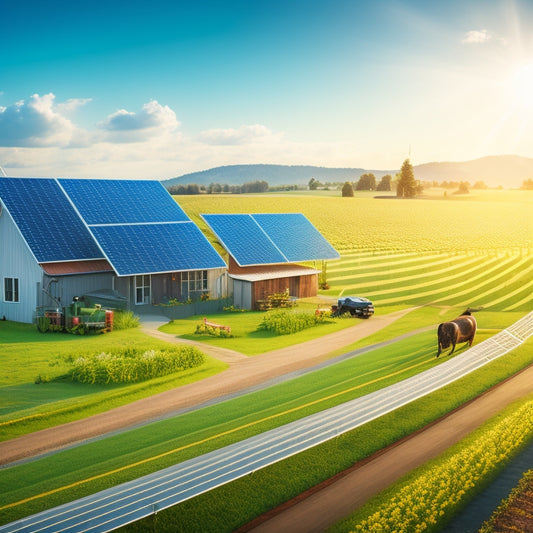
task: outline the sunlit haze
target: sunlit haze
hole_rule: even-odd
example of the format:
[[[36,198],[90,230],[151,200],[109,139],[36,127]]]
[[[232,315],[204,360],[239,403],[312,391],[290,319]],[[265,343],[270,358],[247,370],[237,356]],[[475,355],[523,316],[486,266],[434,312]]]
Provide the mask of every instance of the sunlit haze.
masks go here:
[[[533,158],[533,3],[529,0],[453,0],[435,3],[421,0],[237,1],[95,1],[90,3],[24,0],[3,3],[0,33],[0,165],[12,176],[57,176],[164,179],[221,165],[263,163],[397,170],[409,155],[414,165],[437,161],[466,161],[489,155],[514,154]]]

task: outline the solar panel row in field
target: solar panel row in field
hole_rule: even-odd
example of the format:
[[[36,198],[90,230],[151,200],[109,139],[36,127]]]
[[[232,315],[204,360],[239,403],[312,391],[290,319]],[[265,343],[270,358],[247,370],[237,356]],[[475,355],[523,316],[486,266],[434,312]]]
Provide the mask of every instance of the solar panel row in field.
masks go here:
[[[203,218],[215,234],[225,249],[230,253],[240,266],[245,266],[299,262],[323,259],[336,259],[340,257],[338,253],[302,213],[290,213],[287,214],[203,214]]]
[[[41,178],[1,178],[0,183],[0,198],[16,224],[38,263],[96,259],[102,259],[103,255],[86,227],[59,186],[55,179]]]

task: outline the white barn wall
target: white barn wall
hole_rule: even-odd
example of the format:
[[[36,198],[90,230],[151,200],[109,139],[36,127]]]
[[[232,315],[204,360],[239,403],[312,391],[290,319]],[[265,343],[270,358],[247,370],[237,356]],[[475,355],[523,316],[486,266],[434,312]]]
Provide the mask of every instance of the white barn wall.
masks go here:
[[[5,207],[0,214],[0,316],[12,321],[29,323],[33,321],[38,300],[38,294],[43,273],[36,261]],[[4,287],[4,277],[19,278],[19,302],[5,302]]]

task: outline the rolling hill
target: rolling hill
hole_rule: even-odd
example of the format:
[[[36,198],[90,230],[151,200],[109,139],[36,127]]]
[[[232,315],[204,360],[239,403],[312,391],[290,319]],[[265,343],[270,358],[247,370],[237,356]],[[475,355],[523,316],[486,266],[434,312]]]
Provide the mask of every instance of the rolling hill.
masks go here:
[[[165,187],[190,184],[207,185],[214,183],[236,185],[256,181],[267,181],[271,186],[288,185],[307,185],[310,179],[314,178],[321,182],[356,182],[363,173],[373,173],[378,180],[386,174],[395,175],[399,169],[383,170],[356,168],[333,168],[303,165],[252,164],[222,166],[161,181]],[[501,156],[489,156],[466,162],[433,162],[414,166],[415,178],[424,181],[467,181],[472,184],[478,181],[483,181],[491,187],[519,188],[525,179],[533,179],[533,159],[514,155],[503,155]]]

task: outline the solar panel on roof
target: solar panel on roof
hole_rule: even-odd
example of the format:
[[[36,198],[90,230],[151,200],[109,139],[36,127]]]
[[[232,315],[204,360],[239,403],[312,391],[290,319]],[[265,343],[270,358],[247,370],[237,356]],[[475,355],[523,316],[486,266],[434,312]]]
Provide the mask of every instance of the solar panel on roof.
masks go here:
[[[91,226],[90,229],[104,251],[109,261],[119,276],[164,272],[221,268],[227,266],[193,221],[176,223]]]
[[[252,216],[279,249],[287,258],[291,262],[297,262],[322,259],[334,259],[340,257],[338,253],[304,215],[300,213],[293,213],[291,214],[253,214]]]
[[[0,177],[0,196],[6,208],[9,212],[38,262],[53,262],[104,258],[101,252],[89,232],[54,179],[38,178],[8,178]]]
[[[211,228],[224,247],[234,258],[240,266],[297,262],[325,259],[335,259],[340,257],[337,252],[303,214],[294,213],[292,214],[205,214],[201,216]]]
[[[232,255],[239,265],[244,266],[280,263],[287,262],[287,259],[274,244],[251,216],[247,214],[223,214],[209,215],[201,215],[217,236],[221,243]]]
[[[117,180],[95,179],[58,179],[60,184],[83,218],[88,225],[101,224],[119,224],[161,222],[190,221],[188,217],[160,182],[152,180]]]

